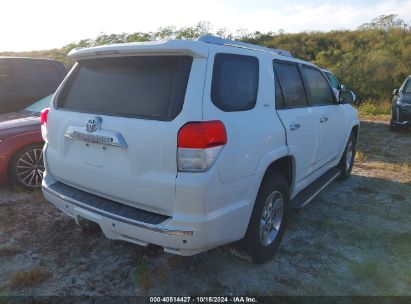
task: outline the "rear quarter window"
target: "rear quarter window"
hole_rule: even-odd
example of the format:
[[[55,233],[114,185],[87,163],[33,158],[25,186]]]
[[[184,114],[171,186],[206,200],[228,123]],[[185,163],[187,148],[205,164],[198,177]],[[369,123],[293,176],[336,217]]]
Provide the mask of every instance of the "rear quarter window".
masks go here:
[[[181,111],[183,104],[192,62],[192,58],[187,56],[136,56],[132,57],[103,58],[84,60],[79,62],[59,98],[57,107],[80,112],[160,120],[173,120]]]
[[[225,54],[221,53],[215,55],[212,80],[211,97],[213,103],[220,109],[227,112],[240,111],[245,111],[254,108],[257,99],[259,76],[259,65],[257,57],[232,54]]]

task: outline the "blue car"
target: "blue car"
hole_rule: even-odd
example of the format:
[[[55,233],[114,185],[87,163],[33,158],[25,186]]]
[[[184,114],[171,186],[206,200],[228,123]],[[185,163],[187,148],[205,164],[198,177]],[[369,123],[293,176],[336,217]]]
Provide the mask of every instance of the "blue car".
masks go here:
[[[406,79],[400,88],[393,91],[392,116],[390,124],[390,131],[396,131],[400,128],[411,128],[411,75],[406,78]]]

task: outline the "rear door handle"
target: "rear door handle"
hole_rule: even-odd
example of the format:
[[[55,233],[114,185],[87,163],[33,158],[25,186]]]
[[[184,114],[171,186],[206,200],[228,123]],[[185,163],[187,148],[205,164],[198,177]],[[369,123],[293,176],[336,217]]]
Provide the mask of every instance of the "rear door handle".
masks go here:
[[[328,117],[321,117],[320,120],[321,123],[327,122],[328,121]]]
[[[292,123],[290,126],[290,130],[293,131],[298,129],[302,126],[298,123]]]

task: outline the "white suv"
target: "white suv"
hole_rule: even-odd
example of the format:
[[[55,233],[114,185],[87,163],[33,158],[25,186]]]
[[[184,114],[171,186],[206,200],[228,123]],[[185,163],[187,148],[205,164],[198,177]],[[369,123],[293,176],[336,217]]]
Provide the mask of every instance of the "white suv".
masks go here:
[[[348,91],[341,91],[338,102],[323,71],[314,65],[294,58],[287,52],[223,39],[205,35],[197,41],[175,41],[113,45],[75,50],[68,55],[77,63],[56,92],[50,110],[42,113],[43,130],[47,142],[44,149],[46,172],[42,185],[45,198],[79,223],[96,222],[108,238],[124,240],[141,245],[155,244],[164,247],[164,251],[182,255],[191,255],[225,244],[235,242],[234,246],[241,255],[254,262],[263,262],[272,257],[282,238],[291,209],[305,206],[316,194],[337,177],[347,178],[351,173],[359,127],[357,113],[350,103],[353,95]]]

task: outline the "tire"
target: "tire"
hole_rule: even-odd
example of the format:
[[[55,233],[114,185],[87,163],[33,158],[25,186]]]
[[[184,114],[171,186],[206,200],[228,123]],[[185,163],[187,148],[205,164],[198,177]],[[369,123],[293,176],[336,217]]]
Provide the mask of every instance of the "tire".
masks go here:
[[[245,237],[233,246],[232,251],[234,254],[253,263],[262,263],[271,259],[275,254],[283,237],[289,215],[289,187],[287,182],[283,175],[277,172],[275,172],[264,179],[260,187]],[[276,206],[270,213],[270,202]],[[267,214],[271,214],[271,219],[267,220]]]
[[[392,119],[390,120],[389,131],[394,132],[398,132],[398,128],[395,124]]]
[[[25,147],[18,151],[13,157],[10,163],[9,168],[9,172],[12,182],[16,185],[26,190],[32,191],[37,190],[41,188],[41,184],[44,171],[43,154],[43,144],[34,144]]]
[[[340,180],[345,180],[349,178],[351,174],[354,162],[356,150],[357,138],[356,133],[352,132],[346,146],[338,167],[341,171],[341,173],[338,178]]]

